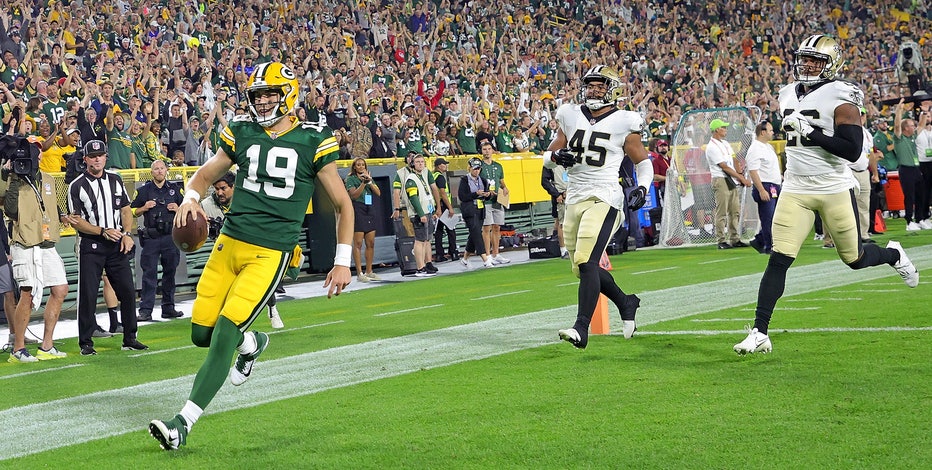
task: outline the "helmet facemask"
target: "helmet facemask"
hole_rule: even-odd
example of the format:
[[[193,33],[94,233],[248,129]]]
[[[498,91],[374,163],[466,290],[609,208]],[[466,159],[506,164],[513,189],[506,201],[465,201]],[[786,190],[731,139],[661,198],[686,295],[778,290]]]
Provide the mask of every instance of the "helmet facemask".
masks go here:
[[[269,86],[265,87],[254,87],[248,90],[246,95],[249,111],[257,123],[264,127],[271,127],[277,123],[291,111],[286,104],[285,99],[287,92],[284,86]],[[276,94],[278,98],[277,102],[271,102],[259,103],[259,97],[271,93]]]

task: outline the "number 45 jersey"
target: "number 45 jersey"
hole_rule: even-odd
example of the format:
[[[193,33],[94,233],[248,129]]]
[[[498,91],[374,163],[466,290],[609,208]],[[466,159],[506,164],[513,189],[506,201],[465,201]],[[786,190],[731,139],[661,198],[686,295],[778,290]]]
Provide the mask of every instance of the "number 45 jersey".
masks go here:
[[[277,250],[290,251],[297,245],[307,208],[314,191],[316,176],[323,167],[338,158],[339,147],[330,129],[310,123],[295,122],[291,128],[284,132],[272,133],[249,119],[234,119],[220,134],[220,148],[226,152],[237,166],[234,196],[221,232],[242,241]]]
[[[857,184],[845,160],[832,154],[808,139],[794,132],[787,132],[786,152],[787,162],[783,190],[803,194],[829,194],[845,191]],[[786,117],[796,111],[809,118],[813,126],[819,128],[827,136],[833,136],[835,126],[834,117],[836,108],[844,104],[850,104],[859,108],[863,105],[863,93],[856,84],[840,80],[833,80],[820,83],[803,94],[803,87],[792,82],[779,90],[779,103],[782,114]]]
[[[636,112],[613,109],[597,118],[584,106],[576,104],[564,104],[558,108],[555,117],[568,142],[567,147],[577,154],[577,164],[568,169],[567,204],[574,204],[593,197],[600,199],[615,208],[621,210],[624,202],[624,193],[619,181],[619,173],[622,161],[625,156],[623,148],[625,139],[632,133],[640,135],[644,125],[644,119]]]

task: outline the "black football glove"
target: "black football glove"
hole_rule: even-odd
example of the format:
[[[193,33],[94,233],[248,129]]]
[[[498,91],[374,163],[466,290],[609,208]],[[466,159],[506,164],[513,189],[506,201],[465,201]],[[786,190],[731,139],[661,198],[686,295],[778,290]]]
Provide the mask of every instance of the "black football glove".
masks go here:
[[[568,149],[564,148],[553,152],[553,161],[558,164],[565,168],[569,168],[577,163],[577,158],[576,153]]]
[[[643,186],[638,186],[628,194],[628,208],[631,210],[637,210],[644,206],[646,201],[647,192]]]

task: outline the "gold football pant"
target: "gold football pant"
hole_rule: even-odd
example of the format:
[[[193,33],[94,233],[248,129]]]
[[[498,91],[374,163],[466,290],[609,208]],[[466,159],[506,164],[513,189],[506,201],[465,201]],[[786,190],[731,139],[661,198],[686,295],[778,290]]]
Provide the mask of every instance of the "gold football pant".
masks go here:
[[[192,323],[210,328],[215,326],[220,316],[226,317],[244,332],[263,309],[279,283],[288,267],[292,253],[262,247],[231,238],[222,233],[217,239],[197,286],[197,296],[193,304]]]

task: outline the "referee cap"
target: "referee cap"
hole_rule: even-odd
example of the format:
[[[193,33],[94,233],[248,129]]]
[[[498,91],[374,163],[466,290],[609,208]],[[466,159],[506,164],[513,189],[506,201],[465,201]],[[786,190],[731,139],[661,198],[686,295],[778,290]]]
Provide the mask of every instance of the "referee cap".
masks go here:
[[[90,156],[90,157],[102,155],[107,153],[106,146],[103,141],[97,140],[90,140],[85,144],[84,149],[84,156],[86,157]]]

